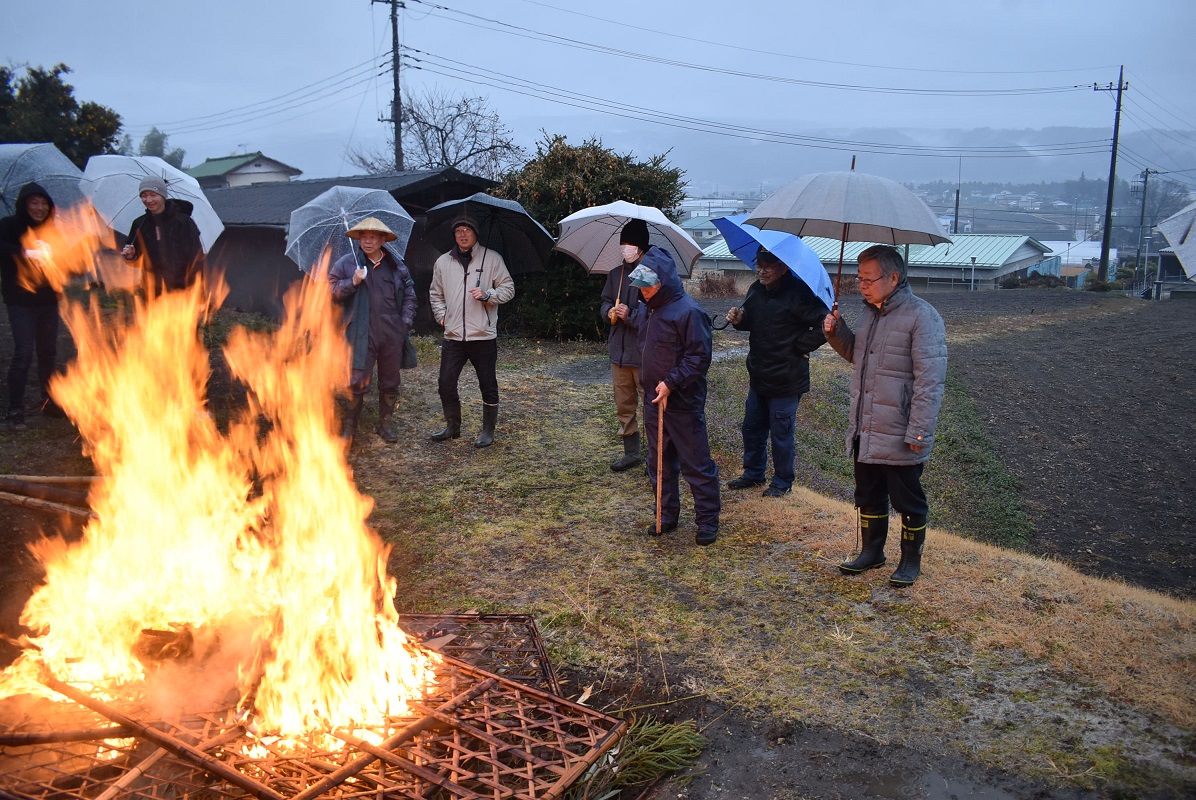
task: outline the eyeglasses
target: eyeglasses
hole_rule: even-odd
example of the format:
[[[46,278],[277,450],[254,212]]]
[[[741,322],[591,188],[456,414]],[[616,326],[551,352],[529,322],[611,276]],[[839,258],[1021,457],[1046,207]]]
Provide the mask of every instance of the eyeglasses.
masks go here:
[[[855,279],[858,285],[862,288],[866,288],[879,281],[883,280],[886,276],[883,275],[874,279],[865,279],[861,278],[857,275]]]

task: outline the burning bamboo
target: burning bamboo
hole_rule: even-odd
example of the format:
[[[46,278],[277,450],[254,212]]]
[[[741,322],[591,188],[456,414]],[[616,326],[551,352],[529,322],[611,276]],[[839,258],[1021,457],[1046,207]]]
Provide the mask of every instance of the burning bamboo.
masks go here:
[[[58,693],[130,730],[133,734],[154,744],[179,758],[216,776],[262,800],[286,800],[284,796],[244,775],[240,772],[217,759],[208,756],[203,751],[151,726],[141,723],[109,705],[90,696],[67,683],[60,681],[46,671],[42,676],[43,684]]]
[[[9,477],[0,476],[0,491],[82,507],[88,504],[88,493],[61,488],[61,484],[48,484]]]
[[[368,752],[295,796],[291,800],[312,800],[329,789],[337,786],[379,759],[373,752]],[[389,751],[412,739],[422,732],[434,726],[438,721],[435,717],[427,716],[397,732],[380,745],[378,750]],[[497,679],[489,678],[480,682],[468,690],[452,698],[440,706],[436,710],[442,713],[448,713],[480,696],[497,684]]]
[[[24,495],[0,491],[0,500],[16,505],[34,509],[63,513],[80,518],[93,519],[99,518],[91,510],[61,503],[38,499]]]

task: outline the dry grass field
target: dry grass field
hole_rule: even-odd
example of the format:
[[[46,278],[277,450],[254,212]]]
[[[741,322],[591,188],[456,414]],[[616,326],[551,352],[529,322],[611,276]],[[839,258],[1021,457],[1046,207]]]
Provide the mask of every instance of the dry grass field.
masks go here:
[[[721,536],[713,547],[696,548],[687,504],[678,532],[658,539],[642,535],[653,518],[652,493],[643,472],[611,473],[607,465],[619,450],[602,345],[502,340],[499,369],[502,400],[496,445],[484,451],[471,446],[480,422],[480,398],[467,370],[462,381],[466,438],[443,444],[426,439],[440,424],[435,340],[419,340],[420,367],[408,373],[398,416],[403,439],[392,447],[367,433],[349,458],[358,486],[374,503],[370,523],[390,546],[399,611],[448,613],[472,610],[534,614],[567,693],[612,713],[696,723],[707,743],[696,763],[666,781],[624,793],[622,797],[749,798],[864,797],[1176,797],[1196,793],[1196,605],[1173,585],[1154,592],[1129,573],[1113,581],[1068,565],[1069,554],[1042,536],[1051,511],[1035,503],[1043,488],[1026,479],[1026,454],[1011,454],[1003,440],[1018,420],[993,420],[990,402],[1028,389],[994,384],[1000,369],[976,367],[977,359],[999,351],[1013,369],[1052,350],[1036,344],[1119,319],[1129,335],[1152,324],[1145,305],[1075,293],[1037,293],[985,313],[970,306],[986,298],[943,302],[954,362],[941,442],[927,475],[933,514],[921,581],[906,591],[887,586],[888,569],[846,579],[834,566],[855,547],[850,467],[841,450],[848,366],[828,351],[812,359],[814,389],[799,409],[799,486],[785,499],[725,491]],[[717,333],[709,409],[712,445],[725,481],[739,473],[739,416],[745,385],[741,335]],[[0,473],[87,474],[88,467],[67,421],[37,419],[28,433],[0,436]],[[74,535],[71,523],[4,506],[2,631],[16,632],[16,613],[37,575],[21,548],[40,529]],[[219,420],[237,391],[218,383],[210,396]],[[1110,495],[1092,484],[1081,488],[1084,504],[1098,508]],[[1188,369],[1190,362],[1157,367],[1166,376]],[[1150,409],[1138,409],[1131,419],[1151,427]],[[1045,364],[1035,373],[1041,383],[1053,374]]]

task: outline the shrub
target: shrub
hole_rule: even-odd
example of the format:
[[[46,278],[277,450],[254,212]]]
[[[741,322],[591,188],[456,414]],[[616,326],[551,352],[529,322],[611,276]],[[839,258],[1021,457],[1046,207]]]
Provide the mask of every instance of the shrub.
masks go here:
[[[708,271],[700,274],[698,282],[698,294],[703,297],[710,298],[717,298],[734,297],[738,295],[735,278],[721,273]]]

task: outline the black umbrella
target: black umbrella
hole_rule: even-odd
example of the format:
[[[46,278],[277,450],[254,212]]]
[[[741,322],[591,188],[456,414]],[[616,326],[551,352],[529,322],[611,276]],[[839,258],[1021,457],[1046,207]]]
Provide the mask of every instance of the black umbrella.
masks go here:
[[[477,193],[467,198],[442,203],[428,210],[426,238],[442,251],[450,250],[454,244],[452,222],[461,217],[468,217],[477,225],[480,244],[499,253],[503,258],[510,272],[514,274],[543,270],[555,241],[548,231],[531,217],[518,202],[492,197],[484,193]]]

